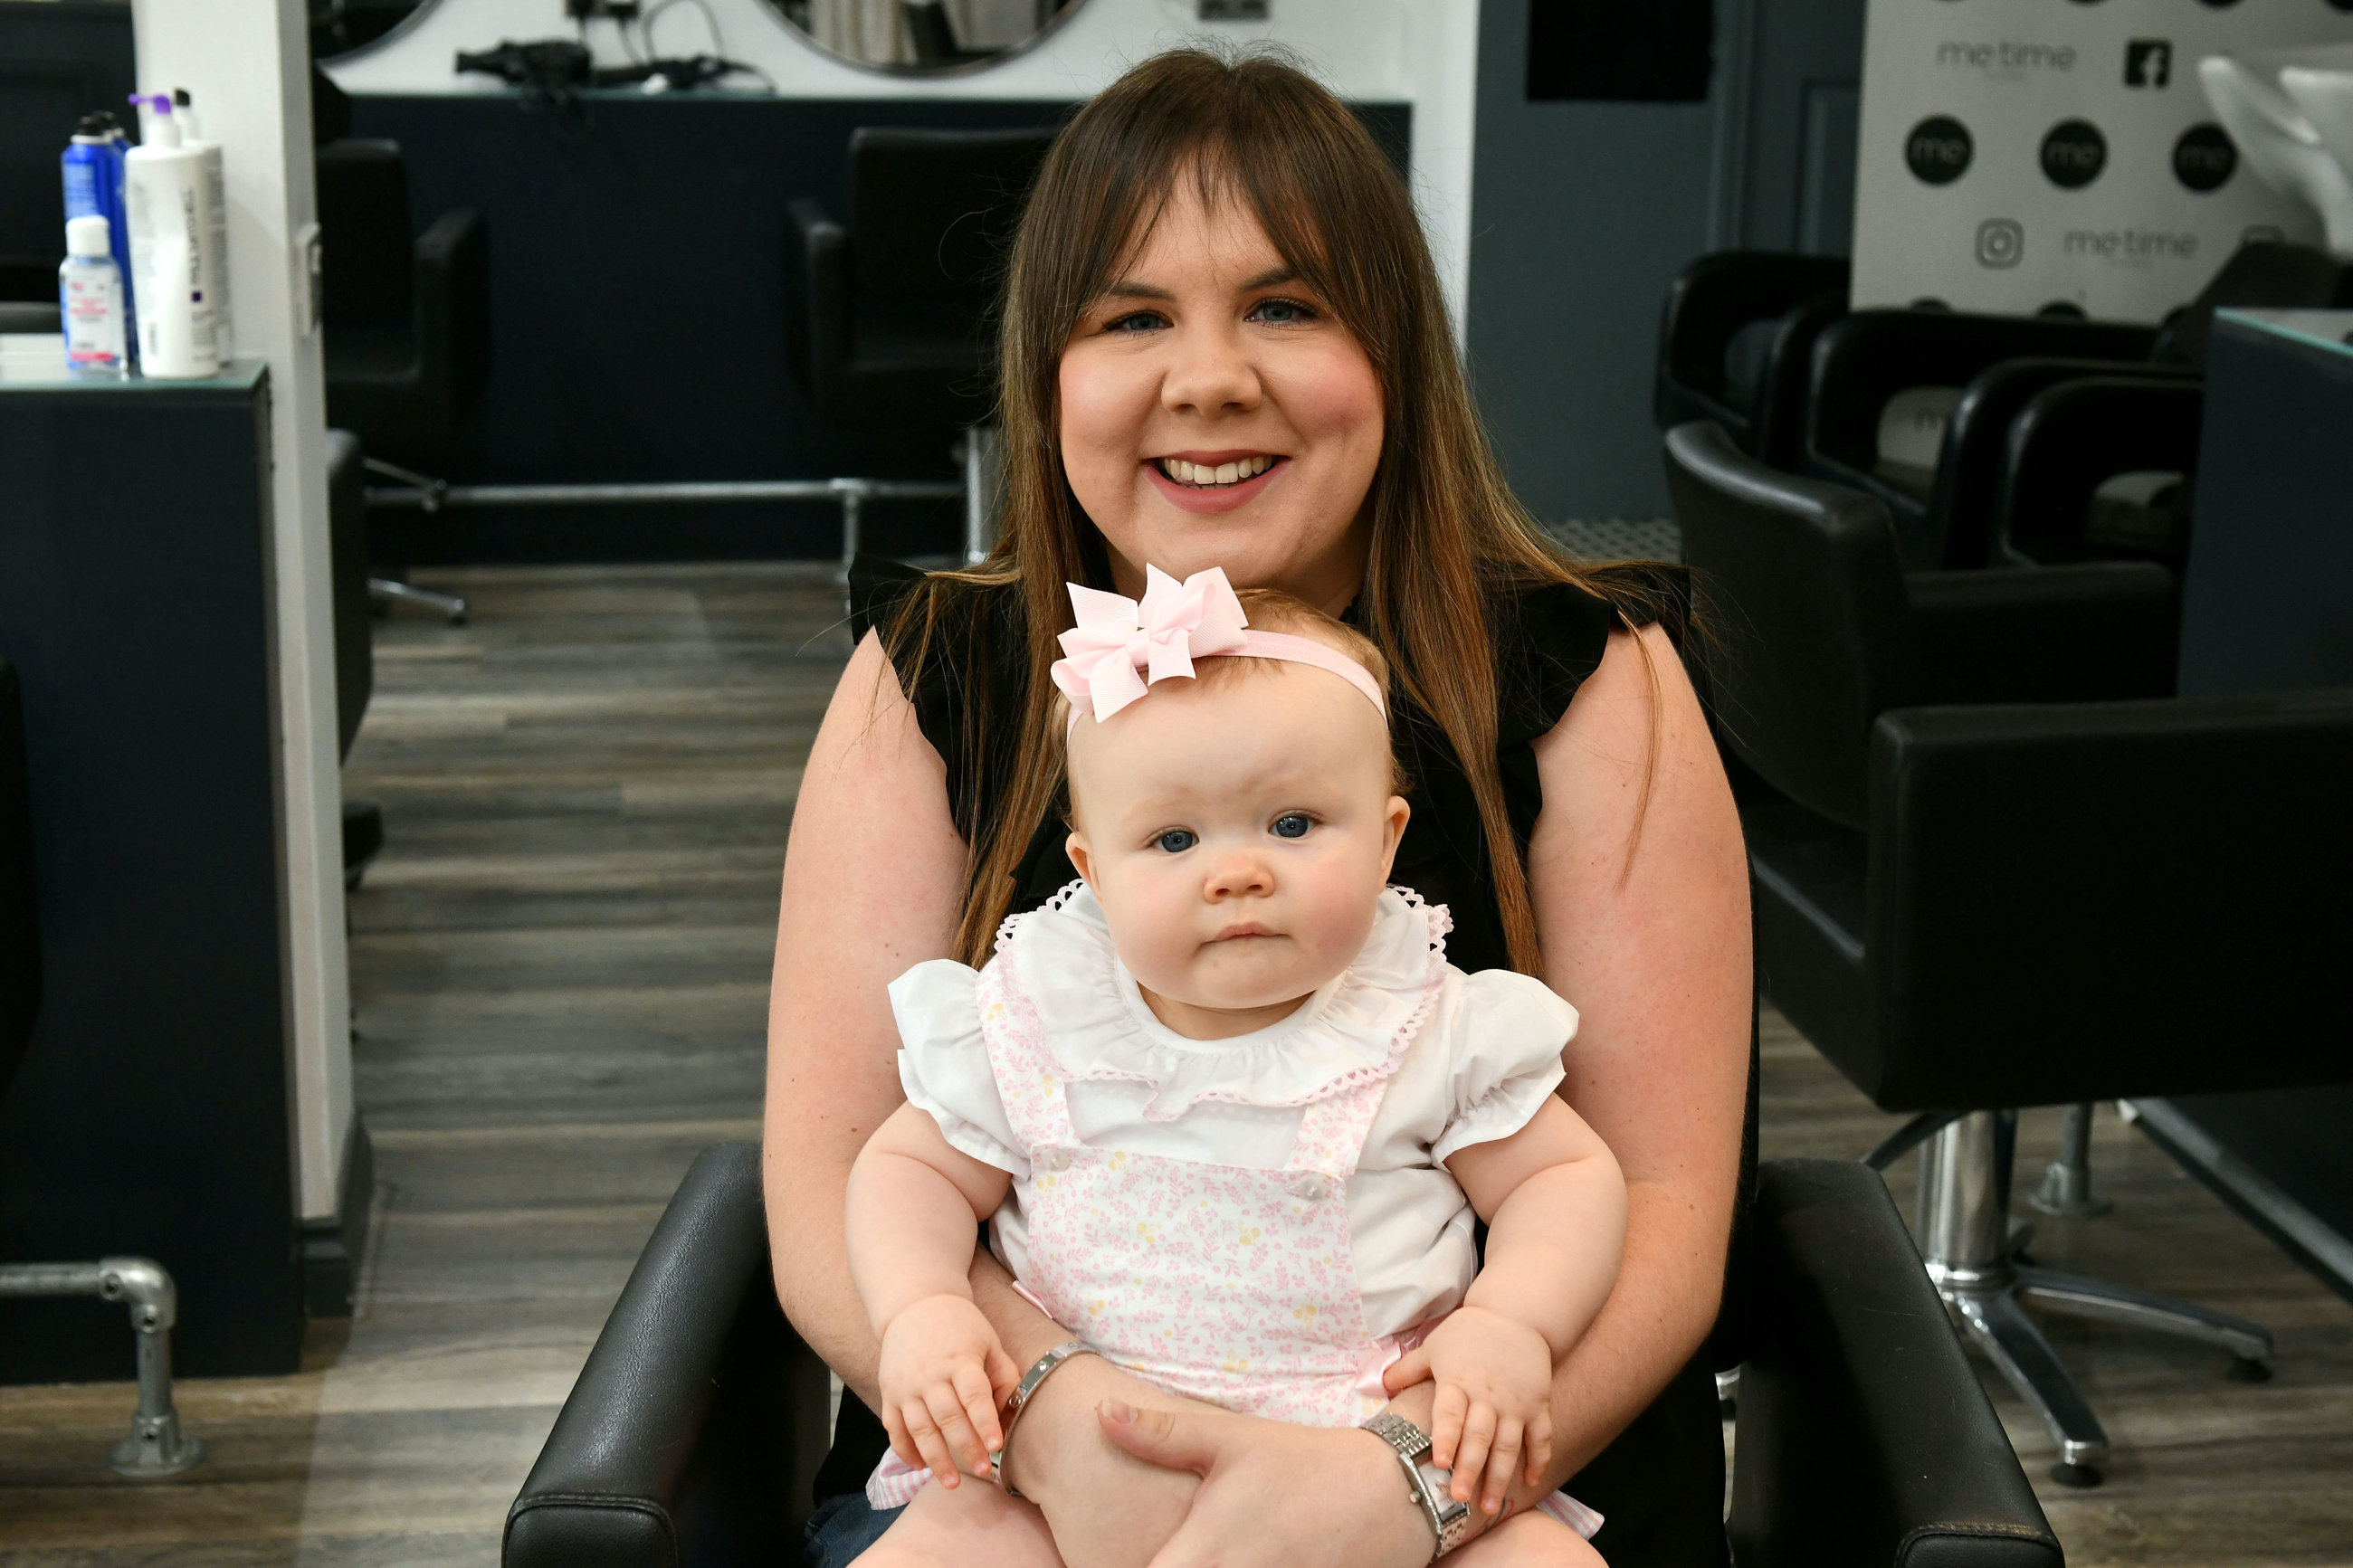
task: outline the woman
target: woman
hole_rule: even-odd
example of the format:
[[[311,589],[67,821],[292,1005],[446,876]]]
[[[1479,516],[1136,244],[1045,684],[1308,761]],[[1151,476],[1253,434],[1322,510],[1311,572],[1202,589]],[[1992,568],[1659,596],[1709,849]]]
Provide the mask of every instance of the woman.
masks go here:
[[[1725,779],[1662,620],[1672,596],[1635,572],[1588,578],[1565,566],[1511,498],[1484,446],[1455,356],[1433,270],[1402,183],[1345,107],[1285,64],[1181,51],[1145,61],[1080,111],[1042,167],[1013,250],[1002,338],[1008,533],[976,572],[862,585],[860,642],[811,752],[787,854],[770,1030],[765,1178],[780,1297],[797,1328],[860,1400],[873,1400],[876,1346],[844,1263],[846,1175],[864,1139],[901,1101],[886,984],[921,959],[984,960],[999,921],[1072,879],[1044,730],[1066,579],[1137,595],[1147,562],[1178,576],[1219,564],[1236,584],[1279,587],[1354,622],[1380,644],[1397,677],[1396,732],[1416,794],[1395,877],[1454,911],[1449,955],[1467,971],[1504,965],[1539,975],[1580,1010],[1561,1091],[1617,1153],[1630,1191],[1625,1268],[1607,1307],[1555,1378],[1553,1474],[1609,1519],[1595,1543],[1619,1567],[1720,1562],[1721,1450],[1712,1384],[1696,1355],[1715,1314],[1736,1183],[1751,984],[1745,866]],[[1073,1359],[1038,1389],[1007,1457],[1007,1480],[1038,1503],[1070,1568],[1419,1563],[1431,1532],[1379,1439],[1211,1412],[1151,1390],[1097,1358]],[[879,1425],[846,1399],[810,1561],[844,1564],[887,1524],[854,1496],[881,1448]],[[974,1289],[1017,1364],[1027,1365],[1065,1337],[982,1256]],[[1426,1426],[1428,1384],[1399,1394],[1393,1408]]]

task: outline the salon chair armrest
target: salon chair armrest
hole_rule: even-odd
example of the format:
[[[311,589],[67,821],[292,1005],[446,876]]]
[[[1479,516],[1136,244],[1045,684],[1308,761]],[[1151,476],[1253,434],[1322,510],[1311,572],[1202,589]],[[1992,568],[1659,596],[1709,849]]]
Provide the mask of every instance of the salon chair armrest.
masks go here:
[[[792,369],[810,400],[823,406],[837,399],[851,348],[848,231],[814,199],[800,198],[787,204],[787,332]]]
[[[414,290],[417,346],[423,383],[442,398],[453,426],[486,386],[490,370],[491,333],[486,226],[480,211],[456,208],[440,216],[415,243]]]
[[[2156,337],[2152,328],[2066,321],[1989,316],[1921,310],[1873,310],[1854,312],[1824,331],[1814,344],[1807,446],[1810,468],[1844,483],[1855,475],[1869,477],[1876,461],[1881,413],[1891,397],[1909,388],[1941,385],[1962,389],[1985,371],[2007,360],[2030,356],[2132,362],[2144,361]]]
[[[1726,1526],[1737,1568],[1814,1568],[1822,1563],[1893,1564],[1897,1568],[2063,1568],[2063,1553],[1876,1172],[1854,1163],[1788,1160],[1762,1164],[1752,1219],[1755,1336],[1740,1379],[1732,1506]]]
[[[1735,334],[1747,323],[1780,316],[1817,295],[1847,289],[1850,265],[1844,258],[1757,251],[1727,251],[1702,257],[1679,274],[1670,287],[1662,318],[1653,408],[1662,429],[1698,417],[1722,417],[1725,353]]]
[[[2178,566],[2187,558],[2187,501],[2170,517],[2150,512],[2151,522],[2172,525],[2169,532],[2137,544],[2102,538],[2093,512],[2096,491],[2112,478],[2130,473],[2178,475],[2185,487],[2195,474],[2202,417],[2202,380],[2158,380],[2136,374],[2068,379],[2043,389],[2028,400],[2010,426],[2001,479],[1990,521],[1996,558],[2021,563],[2068,560],[2104,553],[2150,556]]]
[[[2128,366],[2114,361],[2042,356],[2007,360],[1981,373],[1966,386],[1947,426],[1928,506],[1944,531],[1943,565],[1961,570],[1992,563],[1994,548],[1992,518],[2006,469],[2010,426],[2030,400],[2050,386],[2080,377],[2125,375],[2176,384],[2197,382],[2200,374],[2185,367],[2167,365]]]
[[[814,1473],[828,1443],[828,1373],[783,1318],[771,1280],[757,1144],[730,1143],[707,1151],[692,1165],[647,1245],[507,1519],[502,1554],[504,1568],[674,1568],[686,1562],[778,1563],[797,1561]]]
[[[2341,890],[2353,875],[2353,813],[2347,812],[2345,781],[2353,775],[2353,688],[2275,694],[2077,704],[1918,708],[1883,712],[1873,725],[1869,757],[1869,842],[1862,946],[1887,969],[1877,981],[1883,1037],[1907,1042],[1873,1096],[1891,1110],[1992,1104],[2065,1104],[2103,1098],[2273,1089],[2343,1080],[2353,1001],[2337,967],[2353,945],[2353,908]]]
[[[2111,700],[2170,696],[2175,689],[2179,627],[2179,580],[2164,568],[2148,563],[2101,562],[2044,567],[1919,572],[1905,575],[1919,705]]]

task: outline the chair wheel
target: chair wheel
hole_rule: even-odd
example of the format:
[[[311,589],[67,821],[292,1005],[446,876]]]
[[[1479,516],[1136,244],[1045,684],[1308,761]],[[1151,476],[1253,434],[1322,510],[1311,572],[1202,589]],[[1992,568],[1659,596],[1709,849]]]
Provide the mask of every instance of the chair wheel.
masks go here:
[[[2267,1363],[2257,1359],[2235,1356],[2224,1374],[2232,1381],[2247,1384],[2262,1384],[2272,1380],[2273,1373]]]
[[[2079,1489],[2091,1489],[2102,1484],[2104,1478],[2102,1472],[2095,1467],[2058,1463],[2052,1466],[2049,1472],[2051,1479],[2060,1486]]]

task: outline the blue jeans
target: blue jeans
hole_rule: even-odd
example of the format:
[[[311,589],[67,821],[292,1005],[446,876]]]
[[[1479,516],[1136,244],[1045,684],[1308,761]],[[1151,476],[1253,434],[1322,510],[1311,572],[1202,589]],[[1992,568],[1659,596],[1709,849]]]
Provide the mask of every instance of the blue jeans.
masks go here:
[[[862,1490],[838,1495],[821,1501],[806,1527],[803,1568],[845,1568],[870,1548],[900,1515],[904,1509],[877,1510],[871,1506]]]

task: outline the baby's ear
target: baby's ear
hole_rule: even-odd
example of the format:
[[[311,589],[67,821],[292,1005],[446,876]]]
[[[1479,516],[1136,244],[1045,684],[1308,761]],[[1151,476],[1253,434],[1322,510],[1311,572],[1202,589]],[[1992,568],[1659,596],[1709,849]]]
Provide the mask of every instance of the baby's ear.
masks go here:
[[[1093,884],[1091,850],[1083,835],[1074,829],[1066,839],[1066,853],[1082,879],[1092,888]]]
[[[1388,801],[1386,818],[1387,840],[1383,863],[1383,876],[1385,882],[1394,864],[1394,859],[1410,816],[1410,805],[1400,795],[1392,795]]]

